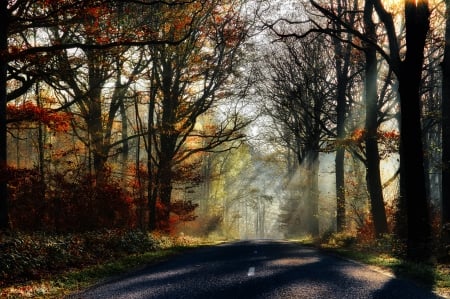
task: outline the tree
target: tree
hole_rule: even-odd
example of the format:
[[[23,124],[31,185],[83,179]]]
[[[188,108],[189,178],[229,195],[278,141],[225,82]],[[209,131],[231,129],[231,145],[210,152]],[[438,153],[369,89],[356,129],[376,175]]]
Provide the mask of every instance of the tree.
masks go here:
[[[351,32],[345,31],[341,23],[336,22],[332,25],[336,33],[334,40],[334,47],[336,56],[335,65],[337,77],[336,106],[336,124],[337,138],[338,142],[345,139],[346,135],[345,124],[347,117],[348,108],[347,93],[347,89],[351,80],[351,60],[352,50],[351,43],[354,37]],[[345,147],[338,145],[336,149],[335,163],[336,179],[336,223],[337,231],[341,232],[345,230],[346,222],[346,209],[345,186]],[[351,23],[355,22],[355,15],[343,13],[350,7],[345,7],[350,3],[338,0],[337,7],[337,14],[343,15],[346,22]],[[357,1],[353,1],[352,9],[357,6]],[[344,43],[341,41],[347,41]]]
[[[316,237],[319,233],[319,184],[318,179],[319,153],[323,147],[323,140],[325,136],[330,135],[336,136],[329,127],[327,115],[331,114],[334,91],[327,82],[329,63],[328,54],[317,50],[323,46],[325,40],[319,36],[311,36],[308,42],[299,42],[294,39],[286,39],[265,56],[265,65],[261,66],[261,89],[266,100],[264,113],[272,118],[275,125],[279,127],[279,137],[288,151],[294,153],[296,167],[291,167],[287,175],[291,178],[297,177],[301,168],[304,182],[297,190],[292,190],[292,200],[287,200],[288,210],[282,221],[286,227],[287,231],[308,233]],[[293,223],[300,223],[303,225],[297,225]]]
[[[62,106],[76,114],[78,118],[73,123],[73,129],[77,138],[81,140],[88,151],[88,163],[87,167],[88,172],[93,172],[98,179],[102,181],[102,174],[105,170],[107,161],[111,155],[111,151],[116,147],[118,153],[130,137],[126,134],[122,134],[122,139],[114,138],[114,124],[118,119],[120,113],[122,124],[126,124],[127,120],[125,111],[126,100],[131,98],[130,86],[135,83],[140,73],[144,71],[148,63],[143,58],[145,54],[143,51],[138,52],[128,47],[117,47],[111,50],[82,50],[76,55],[71,54],[71,51],[63,51],[57,56],[55,64],[52,68],[51,75],[47,77],[47,82],[61,92]],[[91,38],[84,36],[74,38],[85,39]],[[68,93],[73,96],[68,98],[63,96]],[[106,87],[108,83],[112,88]],[[126,72],[121,70],[126,68]]]
[[[231,114],[219,125],[211,126],[209,131],[196,128],[198,118],[218,105],[219,101],[230,95],[225,89],[236,70],[237,54],[246,35],[246,24],[239,16],[239,1],[213,1],[209,3],[200,3],[194,2],[183,9],[164,11],[165,17],[180,21],[173,28],[160,24],[155,24],[175,38],[183,33],[188,23],[195,27],[194,32],[179,45],[160,45],[151,47],[151,83],[149,113],[151,113],[147,141],[147,147],[150,163],[149,172],[152,176],[152,188],[149,192],[149,211],[153,212],[158,201],[163,208],[159,220],[150,214],[150,228],[169,229],[170,212],[174,173],[181,162],[198,153],[212,150],[223,143],[242,138],[240,131],[248,123],[239,117],[238,113]],[[161,225],[157,228],[155,221]]]
[[[372,45],[377,38],[376,33],[376,26],[372,19],[374,7],[370,1],[366,1],[364,9],[364,25],[367,39],[372,41],[372,43],[368,43],[364,51],[365,55],[365,107],[366,111],[365,120],[365,145],[366,167],[366,179],[371,205],[371,213],[373,220],[376,236],[379,237],[383,234],[388,233],[388,228],[386,216],[380,170],[380,158],[378,144],[378,107],[377,74],[378,62],[377,64],[376,50]]]
[[[445,41],[444,52],[444,57],[442,63],[442,106],[441,110],[442,116],[442,194],[442,223],[446,224],[450,223],[450,184],[446,183],[450,181],[450,1],[445,0],[446,8]]]
[[[399,90],[401,111],[400,162],[401,181],[400,185],[400,215],[406,216],[407,230],[407,256],[411,259],[426,259],[430,254],[429,242],[430,234],[429,210],[425,184],[424,161],[424,155],[422,143],[421,110],[421,95],[420,91],[424,58],[425,43],[430,24],[429,19],[430,12],[427,1],[420,1],[406,0],[404,6],[406,34],[405,38],[406,50],[405,56],[402,60],[393,17],[388,11],[387,12],[380,0],[367,0],[369,5],[373,5],[375,11],[384,27],[388,39],[389,53],[385,51],[378,41],[371,41],[366,34],[361,33],[350,24],[342,21],[340,16],[312,1],[313,5],[334,22],[341,23],[348,30],[352,32],[360,39],[372,45],[377,51],[389,64],[396,76],[399,84]],[[352,43],[358,48],[358,44]]]
[[[425,183],[424,160],[424,155],[422,141],[421,112],[421,96],[420,89],[421,85],[425,43],[430,24],[429,19],[430,13],[427,0],[421,1],[405,0],[405,13],[406,43],[407,48],[404,60],[399,61],[398,77],[401,108],[401,145],[400,149],[401,169],[401,192],[400,196],[406,200],[406,211],[408,228],[407,243],[407,257],[414,260],[421,260],[428,259],[431,253],[430,244],[431,231],[429,217],[429,209]],[[377,13],[382,13],[381,7],[378,6]]]
[[[354,32],[347,30],[345,24],[352,24],[356,22],[356,13],[345,13],[348,11],[355,11],[358,5],[358,1],[344,1],[338,0],[330,3],[327,7],[331,11],[342,18],[341,22],[331,22],[327,24],[331,27],[325,29],[321,23],[313,17],[308,20],[313,24],[309,27],[306,26],[307,22],[301,20],[297,21],[281,17],[271,23],[264,22],[265,26],[269,28],[280,38],[289,38],[302,39],[307,37],[308,35],[316,33],[320,34],[325,33],[332,37],[332,45],[334,52],[334,69],[336,78],[335,89],[335,100],[336,102],[334,115],[335,121],[335,132],[332,137],[335,141],[335,168],[336,190],[336,223],[337,231],[342,232],[346,226],[346,209],[345,186],[345,142],[347,133],[346,126],[351,100],[350,90],[351,84],[358,72],[354,69],[353,56],[353,43],[355,40]],[[320,8],[321,6],[314,1],[310,1],[313,7]],[[296,30],[300,25],[300,30]],[[292,29],[288,28],[292,25]]]
[[[108,35],[109,31],[105,30],[99,38],[88,40],[64,40],[62,43],[46,37],[46,32],[57,28],[62,32],[77,32],[72,28],[76,28],[85,21],[85,17],[101,10],[105,7],[113,7],[119,2],[103,1],[91,1],[77,0],[73,1],[39,0],[24,0],[20,1],[2,1],[0,12],[2,20],[0,24],[1,40],[0,44],[2,53],[0,61],[0,140],[0,162],[3,172],[7,164],[6,143],[7,130],[6,115],[6,108],[7,102],[27,92],[36,80],[41,80],[41,69],[51,60],[54,55],[65,49],[75,49],[94,50],[109,49],[120,46],[145,46],[151,44],[178,43],[186,38],[189,34],[179,37],[179,40],[167,40],[148,31],[146,25],[141,22],[136,22],[119,34]],[[8,204],[7,185],[8,177],[3,174],[0,183],[0,230],[8,229]],[[148,7],[158,2],[130,1],[121,1],[122,5],[128,3],[140,7]],[[184,5],[184,1],[171,1],[168,5],[178,6]],[[37,31],[41,37],[34,42],[28,38],[35,36]],[[102,28],[97,28],[95,32],[101,32]],[[96,24],[94,19],[92,26]]]
[[[1,55],[0,56],[0,171],[1,175],[0,180],[0,231],[9,228],[8,198],[7,185],[7,179],[5,176],[5,170],[7,166],[7,131],[6,116],[7,94],[6,84],[7,80],[7,65],[8,67],[7,55],[5,55],[8,51],[8,20],[9,16],[8,5],[8,1],[2,1],[0,4],[0,50]]]
[[[423,259],[430,255],[429,244],[430,230],[428,202],[426,192],[424,166],[424,155],[422,143],[421,110],[420,102],[421,98],[420,89],[421,85],[425,43],[429,27],[429,10],[428,1],[420,1],[406,0],[404,6],[406,34],[405,38],[406,52],[404,58],[402,59],[393,16],[384,7],[380,0],[367,0],[374,8],[386,33],[389,49],[389,54],[385,51],[378,41],[371,41],[366,34],[361,32],[351,24],[342,19],[340,14],[319,4],[318,2],[311,0],[311,4],[334,23],[341,24],[345,30],[351,32],[359,39],[372,45],[377,51],[389,64],[396,76],[399,84],[399,91],[401,107],[401,131],[400,160],[401,180],[399,205],[400,215],[406,216],[407,230],[407,254],[410,259]],[[323,28],[315,22],[316,27],[310,30],[314,32],[326,32],[330,34],[340,33],[333,28]],[[348,40],[355,48],[360,48],[358,43]]]

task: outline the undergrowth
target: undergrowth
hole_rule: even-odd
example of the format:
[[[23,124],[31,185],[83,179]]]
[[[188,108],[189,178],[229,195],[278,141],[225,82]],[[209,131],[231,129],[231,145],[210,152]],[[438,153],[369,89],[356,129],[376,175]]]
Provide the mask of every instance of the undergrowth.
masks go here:
[[[18,233],[5,237],[0,243],[0,298],[60,298],[64,295],[94,283],[100,279],[123,272],[143,264],[153,263],[176,253],[185,248],[202,244],[200,240],[188,237],[173,237],[160,234],[152,234],[141,231],[106,230],[86,233],[59,235],[50,235],[46,233],[34,233],[30,234]]]
[[[425,262],[413,262],[403,259],[401,253],[404,249],[400,243],[391,235],[385,235],[377,239],[374,238],[361,240],[355,235],[348,233],[330,233],[323,236],[313,242],[315,246],[327,251],[335,253],[350,259],[381,268],[382,269],[388,271],[396,277],[410,279],[427,288],[434,290],[443,295],[450,296],[450,266],[446,263],[438,262],[437,260]]]

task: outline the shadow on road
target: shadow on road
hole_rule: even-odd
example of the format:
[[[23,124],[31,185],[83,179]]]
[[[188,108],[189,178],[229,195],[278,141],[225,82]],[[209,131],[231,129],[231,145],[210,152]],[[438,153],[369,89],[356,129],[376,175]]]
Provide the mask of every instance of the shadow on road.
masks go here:
[[[228,298],[377,298],[414,299],[439,298],[424,288],[420,288],[408,281],[390,277],[353,262],[322,254],[313,249],[286,242],[261,241],[253,242],[248,241],[201,249],[160,265],[147,268],[104,283],[82,293],[70,296],[68,298],[176,298],[205,298],[209,299]],[[254,273],[249,274],[250,267],[256,269]]]

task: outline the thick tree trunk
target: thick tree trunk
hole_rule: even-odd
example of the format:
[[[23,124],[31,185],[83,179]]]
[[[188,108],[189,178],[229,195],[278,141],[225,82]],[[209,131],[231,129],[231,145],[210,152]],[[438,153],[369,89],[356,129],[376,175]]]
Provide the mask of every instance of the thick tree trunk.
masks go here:
[[[7,134],[6,117],[7,95],[7,66],[8,64],[7,59],[8,43],[7,39],[8,35],[8,19],[9,19],[7,7],[9,1],[1,1],[0,4],[0,76],[0,230],[8,230],[10,227],[9,219],[8,202],[7,177],[6,175],[7,157]]]
[[[445,37],[444,58],[442,64],[443,71],[442,84],[442,223],[445,224],[450,223],[450,0],[446,0],[446,24]]]
[[[367,45],[365,52],[366,63],[365,66],[365,93],[366,115],[365,126],[366,134],[365,138],[366,152],[366,182],[370,198],[371,212],[376,238],[388,232],[388,228],[385,209],[380,172],[380,159],[378,147],[377,133],[378,129],[378,107],[377,102],[378,98],[377,91],[377,62],[376,51],[371,45]],[[370,1],[366,1],[364,12],[364,21],[366,33],[371,40],[376,40],[375,25],[372,20],[373,6]]]
[[[429,207],[426,192],[424,166],[424,156],[422,138],[420,91],[422,70],[424,58],[424,50],[427,33],[429,29],[429,11],[428,2],[408,0],[405,3],[406,38],[407,50],[405,59],[401,64],[399,78],[399,89],[401,104],[401,156],[403,169],[401,179],[405,188],[400,190],[406,193],[400,195],[406,199],[407,211],[408,236],[407,245],[407,257],[412,260],[426,260],[430,255],[430,236]]]

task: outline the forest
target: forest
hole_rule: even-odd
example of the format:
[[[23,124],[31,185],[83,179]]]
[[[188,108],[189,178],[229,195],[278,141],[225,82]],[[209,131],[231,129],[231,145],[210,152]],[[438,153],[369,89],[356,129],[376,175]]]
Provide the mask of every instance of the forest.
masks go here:
[[[317,239],[340,234],[357,243],[389,242],[396,254],[414,262],[432,259],[449,262],[450,225],[450,31],[449,0],[289,0],[9,0],[0,2],[0,246],[17,233],[65,236],[77,233],[94,234],[103,231],[133,231],[223,239],[311,237]]]

